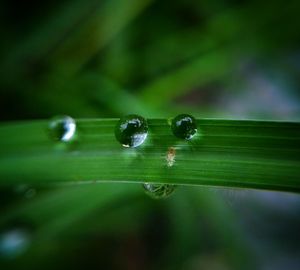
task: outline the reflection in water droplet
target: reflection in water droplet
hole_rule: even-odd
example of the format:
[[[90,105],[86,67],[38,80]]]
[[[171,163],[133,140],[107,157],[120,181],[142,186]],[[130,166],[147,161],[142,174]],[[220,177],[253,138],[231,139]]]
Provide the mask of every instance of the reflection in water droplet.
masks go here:
[[[0,236],[0,257],[10,258],[14,258],[26,251],[26,250],[29,246],[30,242],[30,234],[27,230],[19,228],[17,228],[1,233]]]
[[[118,122],[115,129],[115,135],[117,140],[125,147],[136,147],[142,144],[145,140],[147,136],[148,132],[148,126],[147,122],[143,117],[136,115],[128,115],[126,116],[121,118]]]
[[[155,199],[161,199],[169,197],[174,191],[176,187],[175,185],[165,184],[148,183],[144,183],[143,186],[147,194],[151,197]]]
[[[177,116],[172,120],[171,130],[172,129],[173,134],[177,137],[182,139],[189,140],[196,134],[197,130],[197,125],[196,120],[193,116],[186,114],[182,114]]]
[[[64,142],[68,142],[70,141],[74,138],[76,130],[76,124],[74,119],[68,116],[59,116],[52,119],[49,125],[49,129],[51,137],[55,140]]]

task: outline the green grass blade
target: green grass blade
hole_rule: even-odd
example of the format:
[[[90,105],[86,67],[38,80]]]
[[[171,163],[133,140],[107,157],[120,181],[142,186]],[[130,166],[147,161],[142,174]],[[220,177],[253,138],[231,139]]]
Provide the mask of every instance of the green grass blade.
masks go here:
[[[47,121],[40,121],[6,124],[0,127],[0,179],[2,185],[21,183],[48,184],[61,183],[71,183],[93,181],[104,182],[108,181],[127,182],[151,182],[232,187],[265,189],[300,192],[300,123],[252,121],[217,120],[198,119],[198,125],[199,129],[198,134],[192,141],[182,141],[173,136],[167,120],[163,119],[149,119],[149,134],[145,143],[138,148],[130,149],[122,147],[115,139],[114,130],[118,119],[77,120],[78,130],[78,141],[67,147],[52,141],[47,134]],[[176,149],[175,164],[169,168],[166,159],[170,146]]]

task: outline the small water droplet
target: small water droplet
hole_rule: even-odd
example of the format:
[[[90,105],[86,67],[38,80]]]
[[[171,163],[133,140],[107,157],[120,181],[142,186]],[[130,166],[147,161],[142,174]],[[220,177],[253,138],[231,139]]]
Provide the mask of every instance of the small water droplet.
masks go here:
[[[187,140],[189,140],[192,138],[193,138],[197,131],[197,125],[196,120],[193,116],[186,114],[181,114],[177,116],[172,120],[171,128],[173,133],[176,137]]]
[[[74,119],[68,116],[57,116],[52,119],[49,125],[49,129],[51,137],[55,140],[57,141],[68,142],[72,140],[75,136],[76,128],[76,124]]]
[[[143,187],[148,195],[153,198],[156,199],[161,199],[169,197],[174,191],[176,187],[175,185],[165,184],[148,183],[144,183],[143,186]]]
[[[0,256],[6,258],[11,259],[16,257],[20,255],[26,251],[30,244],[30,234],[28,230],[21,228],[15,228],[1,233],[0,236]]]
[[[147,121],[142,117],[137,115],[131,114],[133,115],[128,115],[121,118],[118,122],[115,129],[115,135],[117,140],[125,147],[136,147],[142,144],[145,140],[147,136],[148,132],[148,126]]]

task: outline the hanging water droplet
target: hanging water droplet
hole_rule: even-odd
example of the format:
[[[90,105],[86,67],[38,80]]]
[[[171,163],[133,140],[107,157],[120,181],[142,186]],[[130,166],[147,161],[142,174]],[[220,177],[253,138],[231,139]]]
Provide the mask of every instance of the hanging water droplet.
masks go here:
[[[57,141],[68,142],[72,140],[75,136],[76,128],[76,124],[74,119],[68,116],[59,116],[52,119],[49,125],[49,129],[51,137],[55,140]]]
[[[165,184],[148,183],[144,183],[143,186],[143,187],[148,195],[153,198],[156,199],[161,199],[169,197],[174,191],[176,187],[175,185]]]
[[[21,228],[15,228],[1,233],[0,236],[0,257],[2,257],[10,259],[14,258],[23,253],[24,253],[29,246],[31,240],[30,233],[28,230]]]
[[[176,137],[183,139],[188,140],[190,140],[196,134],[197,130],[197,125],[196,120],[193,116],[186,114],[181,114],[177,116],[172,120],[171,128],[173,133]]]
[[[117,140],[125,147],[136,147],[142,144],[145,140],[147,136],[148,132],[148,126],[147,121],[142,117],[137,115],[131,114],[133,115],[128,115],[121,118],[118,122],[115,129],[115,135]]]

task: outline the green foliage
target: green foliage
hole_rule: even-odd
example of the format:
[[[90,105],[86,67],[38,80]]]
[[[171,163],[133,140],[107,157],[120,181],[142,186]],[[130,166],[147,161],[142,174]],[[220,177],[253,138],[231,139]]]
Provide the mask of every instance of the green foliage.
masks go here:
[[[159,119],[148,119],[149,133],[146,141],[139,147],[131,149],[124,147],[116,140],[114,132],[118,120],[112,119],[94,120],[77,120],[77,140],[71,143],[57,142],[46,132],[47,122],[41,121],[2,125],[0,129],[0,143],[2,151],[0,159],[0,166],[1,184],[31,183],[32,184],[79,183],[95,181],[100,182],[106,181],[119,182],[146,182],[176,184],[183,184],[254,188],[299,192],[300,182],[299,176],[300,154],[300,125],[295,123],[252,121],[210,120],[198,119],[197,124],[198,130],[197,134],[192,140],[186,141],[175,137],[167,120]],[[170,155],[170,148],[173,149]]]
[[[1,2],[0,17],[1,40],[0,49],[0,211],[0,269],[95,269],[188,269],[284,269],[299,265],[299,201],[300,133],[299,122],[300,118],[299,83],[299,6],[298,0],[269,2],[255,1],[197,1],[109,0],[18,1],[6,1]],[[144,116],[149,122],[148,137],[144,143],[133,149],[124,148],[117,140],[114,133],[119,117],[133,113]],[[173,135],[170,124],[172,117],[184,113],[192,114],[197,120],[197,134],[188,142]],[[76,136],[69,141],[60,137],[69,129],[63,125],[51,132],[48,125],[54,115],[69,115],[76,119]],[[163,187],[177,185],[173,195],[164,200],[153,200],[145,194],[142,183]],[[229,119],[260,119],[269,121],[234,121]],[[285,191],[291,193],[258,191],[263,189]]]

